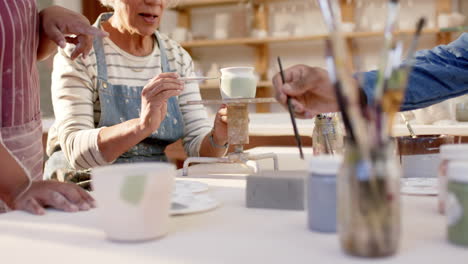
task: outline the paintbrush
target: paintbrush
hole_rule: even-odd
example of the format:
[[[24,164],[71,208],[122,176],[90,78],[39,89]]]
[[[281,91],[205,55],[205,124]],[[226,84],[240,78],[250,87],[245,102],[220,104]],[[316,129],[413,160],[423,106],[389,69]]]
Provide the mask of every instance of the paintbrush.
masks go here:
[[[425,24],[425,18],[420,18],[417,24],[413,39],[408,52],[407,58],[404,64],[400,64],[402,49],[401,45],[398,44],[392,55],[393,64],[392,66],[393,70],[391,76],[388,81],[382,102],[382,108],[387,114],[386,130],[390,135],[393,124],[395,114],[399,111],[402,101],[403,101],[405,92],[409,77],[410,72],[414,63],[414,54],[416,52],[422,30]]]
[[[321,132],[321,134],[323,137],[325,149],[325,154],[334,155],[334,151],[328,135],[329,131],[326,131],[330,129],[326,127],[325,126],[325,130],[322,124],[321,126],[320,124],[319,129],[323,130]],[[332,117],[328,114],[320,114],[315,117],[319,119],[320,120],[324,120],[326,121],[321,121],[326,123],[329,122],[333,122],[331,121]]]
[[[343,123],[347,132],[347,134],[352,142],[355,142],[355,138],[348,111],[343,93],[342,88],[338,79],[336,75],[336,67],[333,59],[332,52],[332,46],[331,41],[327,38],[325,47],[326,49],[326,61],[328,73],[331,82],[335,88],[335,94],[337,99],[337,103],[339,108],[342,115]]]
[[[219,79],[219,77],[210,77],[199,76],[195,77],[180,77],[179,80],[185,82],[195,82],[208,80],[212,80]]]
[[[369,143],[367,135],[367,124],[365,119],[363,118],[360,103],[360,92],[352,75],[353,70],[351,65],[351,61],[346,43],[346,39],[343,33],[340,29],[341,14],[337,1],[323,0],[318,0],[321,11],[326,25],[330,34],[331,57],[333,61],[333,65],[337,81],[335,85],[337,94],[337,100],[341,109],[347,109],[343,111],[343,120],[349,137],[353,143],[359,148],[362,155],[367,160],[370,154],[369,147]]]
[[[405,123],[406,126],[410,134],[411,138],[417,138],[417,136],[414,131],[412,127],[407,119],[403,113],[400,113],[401,117]]]
[[[295,119],[294,112],[291,100],[291,96],[287,95],[287,103],[288,109],[293,127],[295,137],[297,145],[299,150],[301,160],[305,158],[304,157],[302,149],[302,144],[300,136],[298,131],[297,126]],[[277,58],[277,59],[280,71],[281,80],[283,85],[286,83],[283,70],[282,63],[280,57]]]
[[[380,102],[384,92],[385,86],[392,69],[390,61],[392,56],[392,50],[395,46],[394,34],[396,27],[398,16],[399,0],[390,0],[388,4],[387,17],[384,33],[384,45],[381,57],[378,73],[374,96],[374,101],[373,103],[376,107]]]
[[[416,30],[411,44],[409,50],[407,54],[407,59],[406,57],[407,62],[405,63],[406,69],[410,69],[413,66],[414,62],[414,56],[416,52],[419,42],[420,37],[423,29],[426,23],[426,19],[424,17],[419,19],[416,26]]]

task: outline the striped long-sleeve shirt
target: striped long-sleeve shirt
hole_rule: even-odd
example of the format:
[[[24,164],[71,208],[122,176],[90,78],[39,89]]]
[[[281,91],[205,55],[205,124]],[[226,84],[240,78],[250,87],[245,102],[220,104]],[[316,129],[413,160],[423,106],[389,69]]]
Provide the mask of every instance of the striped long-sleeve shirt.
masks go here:
[[[54,68],[52,76],[52,100],[56,120],[49,133],[47,152],[49,156],[60,146],[71,166],[76,169],[85,169],[108,164],[100,153],[97,140],[100,128],[96,128],[100,119],[100,103],[97,84],[97,70],[96,57],[93,49],[85,60],[81,57],[73,61],[69,59],[73,46],[69,44],[64,50],[60,49],[54,60]],[[161,68],[160,51],[156,42],[152,54],[142,57],[134,56],[122,50],[108,38],[104,38],[104,45],[109,83],[116,85],[139,86],[145,86],[149,80],[162,72]],[[198,156],[201,143],[203,139],[211,130],[211,126],[208,121],[205,108],[200,105],[187,105],[181,104],[180,108],[184,119],[184,131],[183,144],[188,156]],[[190,76],[194,74],[193,63],[189,54],[177,43],[161,33],[161,38],[164,42],[171,69],[175,70],[182,76]],[[183,102],[201,99],[198,83],[187,83],[183,92],[179,97],[179,102]]]
[[[42,139],[42,129],[40,115],[39,83],[38,72],[36,67],[37,53],[39,42],[39,18],[35,0],[0,0],[0,129],[0,142],[25,170],[27,176],[34,180],[42,180],[42,164],[43,160]]]

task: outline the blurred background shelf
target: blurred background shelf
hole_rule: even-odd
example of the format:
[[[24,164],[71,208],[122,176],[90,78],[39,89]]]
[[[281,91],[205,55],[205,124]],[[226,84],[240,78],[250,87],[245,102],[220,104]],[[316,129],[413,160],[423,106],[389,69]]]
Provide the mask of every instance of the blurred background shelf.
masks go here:
[[[320,34],[318,35],[302,36],[280,37],[254,38],[240,38],[213,40],[214,39],[200,40],[182,42],[181,46],[188,49],[192,48],[213,47],[225,46],[244,45],[260,45],[278,43],[298,42],[305,41],[311,41],[324,40],[328,38],[328,34]],[[346,37],[351,38],[358,38],[379,37],[383,35],[383,32],[352,32],[346,34]],[[440,33],[440,29],[427,29],[423,31],[423,34],[436,34]],[[407,30],[400,30],[402,31],[397,31],[396,35],[409,35],[413,34],[413,31]]]

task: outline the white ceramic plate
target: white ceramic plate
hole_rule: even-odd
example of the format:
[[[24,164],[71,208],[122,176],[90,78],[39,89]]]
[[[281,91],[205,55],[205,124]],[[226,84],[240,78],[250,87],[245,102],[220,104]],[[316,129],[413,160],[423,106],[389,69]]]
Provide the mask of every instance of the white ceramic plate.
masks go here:
[[[187,192],[194,193],[199,193],[208,191],[209,187],[207,184],[195,181],[183,180],[176,180],[175,184],[175,188],[174,192],[177,193],[183,193]]]
[[[434,196],[438,194],[438,186],[437,179],[435,178],[402,178],[401,181],[401,192],[402,194],[413,195],[429,195]]]
[[[182,215],[196,213],[205,212],[214,209],[220,205],[220,202],[215,199],[209,194],[182,194],[173,196],[172,201],[173,202],[171,210],[171,215]]]

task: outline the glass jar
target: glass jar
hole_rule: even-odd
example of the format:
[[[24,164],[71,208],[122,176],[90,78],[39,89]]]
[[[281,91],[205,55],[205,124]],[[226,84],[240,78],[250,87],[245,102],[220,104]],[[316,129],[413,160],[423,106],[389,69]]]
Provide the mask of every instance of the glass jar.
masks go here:
[[[468,247],[468,177],[467,173],[468,169],[468,162],[464,161],[452,161],[448,167],[448,174],[449,182],[448,180],[447,205],[447,233],[449,241],[457,245]]]
[[[338,231],[342,248],[347,254],[363,257],[382,257],[392,255],[397,251],[400,237],[400,199],[399,192],[400,184],[399,180],[401,172],[395,157],[395,147],[390,141],[371,151],[371,160],[365,160],[356,144],[346,143],[344,162],[337,181],[338,199]]]
[[[438,175],[438,210],[440,214],[445,214],[445,209],[446,205],[445,204],[447,192],[447,185],[448,179],[447,172],[449,164],[453,161],[468,161],[468,144],[448,144],[440,146],[440,157],[441,161],[439,166]]]
[[[448,135],[418,135],[416,139],[409,136],[397,137],[399,155],[402,168],[402,178],[424,178],[433,179],[435,195],[437,191],[436,181],[438,168],[440,161],[440,146],[447,144],[454,144],[454,136]]]
[[[256,94],[257,79],[255,75],[253,67],[231,67],[229,68],[224,68],[220,70],[222,75],[221,76],[220,92],[223,99],[246,98],[255,98]]]
[[[342,154],[344,145],[343,142],[343,134],[340,126],[338,114],[336,113],[327,113],[325,114],[320,114],[315,117],[315,124],[312,135],[313,153],[315,155],[327,155]]]

